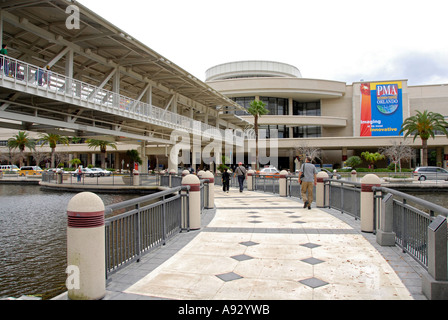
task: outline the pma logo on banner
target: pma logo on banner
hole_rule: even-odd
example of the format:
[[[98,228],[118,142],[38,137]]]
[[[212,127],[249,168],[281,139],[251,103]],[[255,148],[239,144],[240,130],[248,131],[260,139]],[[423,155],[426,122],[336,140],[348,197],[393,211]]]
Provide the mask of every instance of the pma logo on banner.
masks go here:
[[[385,85],[377,85],[377,107],[378,111],[385,115],[389,115],[392,114],[398,110],[400,104],[399,99],[399,89],[397,84],[389,84]]]

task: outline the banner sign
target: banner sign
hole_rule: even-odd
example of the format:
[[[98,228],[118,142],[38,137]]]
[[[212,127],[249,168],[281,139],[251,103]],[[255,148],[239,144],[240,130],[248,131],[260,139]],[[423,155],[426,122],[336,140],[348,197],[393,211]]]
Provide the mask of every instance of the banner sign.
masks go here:
[[[361,128],[360,137],[377,136],[398,136],[403,122],[402,82],[383,82],[379,83],[361,83]]]

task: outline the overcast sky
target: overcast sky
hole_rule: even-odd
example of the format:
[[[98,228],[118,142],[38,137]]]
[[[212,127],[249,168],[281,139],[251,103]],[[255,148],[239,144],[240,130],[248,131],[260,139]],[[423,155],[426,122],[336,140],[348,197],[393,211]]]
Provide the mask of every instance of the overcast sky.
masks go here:
[[[411,85],[448,83],[448,24],[446,0],[377,0],[373,1],[335,0],[312,1],[308,0],[228,0],[224,1],[208,0],[126,0],[82,0],[78,1],[141,42],[201,80],[205,80],[206,69],[222,63],[244,60],[268,60],[288,63],[299,68],[304,78],[333,80],[351,83],[355,81],[396,80],[408,79]]]

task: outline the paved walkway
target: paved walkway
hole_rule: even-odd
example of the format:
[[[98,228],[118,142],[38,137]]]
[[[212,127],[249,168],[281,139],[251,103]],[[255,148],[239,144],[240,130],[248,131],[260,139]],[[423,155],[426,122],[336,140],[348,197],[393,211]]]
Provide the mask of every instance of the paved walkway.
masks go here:
[[[165,246],[143,257],[141,262],[130,265],[112,276],[112,280],[108,283],[106,300],[174,299],[181,300],[385,300],[426,299],[421,293],[421,275],[424,270],[409,257],[396,247],[382,248],[376,244],[374,235],[359,232],[359,221],[333,210],[312,208],[312,210],[303,209],[301,200],[257,192],[239,192],[234,188],[227,194],[215,186],[215,210],[208,210],[202,216],[203,226],[202,230],[179,234]]]

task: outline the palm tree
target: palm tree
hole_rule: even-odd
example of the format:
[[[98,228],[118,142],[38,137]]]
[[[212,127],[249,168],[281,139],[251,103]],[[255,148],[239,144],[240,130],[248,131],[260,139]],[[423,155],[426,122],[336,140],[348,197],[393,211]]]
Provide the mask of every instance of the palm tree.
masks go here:
[[[47,134],[42,134],[40,137],[41,143],[41,147],[46,144],[48,143],[51,149],[51,167],[53,168],[55,167],[54,162],[55,164],[55,149],[57,145],[61,143],[65,145],[69,145],[69,139],[66,137],[56,134],[49,133]]]
[[[375,153],[371,153],[367,151],[362,153],[361,154],[361,155],[365,160],[369,162],[372,168],[374,168],[375,161],[376,162],[380,160],[385,159],[385,157],[384,155],[377,152]]]
[[[448,124],[440,113],[429,112],[426,110],[423,113],[417,110],[417,114],[406,119],[403,124],[401,129],[400,134],[405,133],[404,138],[408,137],[410,135],[414,135],[414,142],[418,136],[422,141],[422,151],[423,155],[422,160],[422,166],[428,166],[428,146],[427,142],[430,137],[434,138],[437,131],[444,133],[448,138],[448,132],[447,130]]]
[[[19,133],[8,140],[7,145],[10,150],[15,149],[19,149],[20,153],[20,167],[24,166],[23,165],[24,154],[23,154],[25,149],[28,148],[31,150],[35,150],[35,141],[29,138],[28,134],[25,132],[19,131]]]
[[[101,152],[101,168],[106,170],[105,166],[106,152],[107,147],[111,147],[117,150],[117,148],[116,143],[103,140],[88,139],[86,142],[88,143],[89,148],[93,148],[95,149],[99,147]]]
[[[258,121],[259,117],[260,117],[269,113],[270,112],[266,109],[266,105],[263,101],[255,100],[250,103],[250,107],[248,108],[248,112],[252,115],[254,116],[254,125],[256,141],[256,168],[254,169],[258,170],[259,166],[258,157],[259,159],[258,142],[258,137],[259,139],[258,132]]]
[[[142,164],[142,159],[141,159],[137,150],[128,150],[126,153],[126,154],[129,158],[131,163],[130,172],[132,176],[134,168],[136,163]]]

